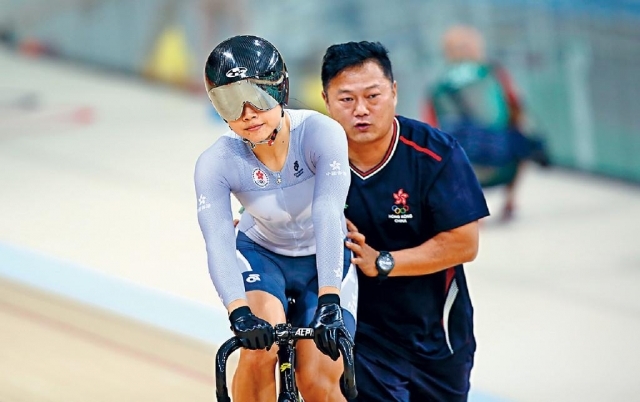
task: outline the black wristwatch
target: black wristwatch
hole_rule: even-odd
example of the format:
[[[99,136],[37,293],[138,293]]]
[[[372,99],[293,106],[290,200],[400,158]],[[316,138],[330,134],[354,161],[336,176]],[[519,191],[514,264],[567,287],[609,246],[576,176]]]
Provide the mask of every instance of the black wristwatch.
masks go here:
[[[386,278],[393,269],[395,265],[395,261],[390,253],[386,251],[380,251],[379,255],[376,260],[375,264],[378,272],[378,278],[382,279]]]

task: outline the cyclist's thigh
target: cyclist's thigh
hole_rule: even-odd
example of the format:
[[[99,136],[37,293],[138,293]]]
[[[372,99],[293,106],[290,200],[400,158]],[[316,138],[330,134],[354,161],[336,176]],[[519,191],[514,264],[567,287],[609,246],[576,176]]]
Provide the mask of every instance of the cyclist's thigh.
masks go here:
[[[357,402],[405,402],[409,401],[409,378],[410,367],[405,360],[390,354],[380,349],[375,350],[362,347],[356,343],[355,354],[355,367],[356,381],[358,392]]]
[[[411,402],[434,401],[442,401],[463,402],[467,401],[470,384],[470,375],[473,364],[473,354],[466,351],[458,353],[466,353],[468,356],[453,356],[449,359],[445,359],[434,362],[426,362],[423,364],[414,364],[411,374],[411,380],[410,388]]]
[[[307,320],[305,313],[309,302],[317,304],[317,271],[315,254],[310,256],[290,257],[285,257],[281,258],[280,265],[285,282],[286,295],[295,298],[295,303],[292,307],[292,311],[287,311],[287,316],[288,320],[293,326],[302,327],[307,327],[311,320],[310,316]],[[309,293],[308,287],[311,282],[315,284],[314,289]]]
[[[343,278],[340,297],[343,310],[343,318],[347,329],[353,337],[355,336],[358,286],[356,268],[350,262],[351,256],[351,252],[345,247],[344,255]],[[308,277],[308,280],[298,292],[296,298],[296,303],[295,314],[289,317],[294,326],[308,326],[312,319],[317,308],[318,290],[317,271],[313,275]],[[317,270],[316,268],[315,256],[311,256],[314,257],[310,261],[313,270]]]
[[[265,292],[279,300],[281,306],[281,310],[285,311],[287,304],[287,300],[285,294],[285,279],[279,263],[280,256],[258,245],[251,240],[243,233],[239,231],[236,243],[239,266],[244,268],[242,273],[246,294],[256,294],[255,298],[260,298],[257,302],[270,300],[265,296],[260,296],[260,293]]]
[[[247,300],[253,314],[267,321],[273,325],[285,322],[286,318],[285,312],[281,301],[273,295],[267,292],[260,290],[253,290],[251,291],[247,291]]]

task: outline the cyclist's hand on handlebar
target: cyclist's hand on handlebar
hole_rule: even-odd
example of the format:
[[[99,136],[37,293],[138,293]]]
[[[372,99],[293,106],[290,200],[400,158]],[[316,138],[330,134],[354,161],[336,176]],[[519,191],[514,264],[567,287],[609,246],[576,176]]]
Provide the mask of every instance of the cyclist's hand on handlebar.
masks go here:
[[[231,324],[231,328],[235,335],[239,338],[242,345],[245,348],[254,350],[259,349],[265,349],[269,350],[274,342],[274,330],[271,324],[253,314],[248,306],[242,306],[232,311],[229,317]]]
[[[351,341],[351,336],[346,328],[343,319],[339,296],[336,294],[326,294],[319,297],[317,309],[310,325],[314,330],[314,341],[318,349],[335,361],[340,357],[340,352],[338,346],[338,337],[345,337]]]

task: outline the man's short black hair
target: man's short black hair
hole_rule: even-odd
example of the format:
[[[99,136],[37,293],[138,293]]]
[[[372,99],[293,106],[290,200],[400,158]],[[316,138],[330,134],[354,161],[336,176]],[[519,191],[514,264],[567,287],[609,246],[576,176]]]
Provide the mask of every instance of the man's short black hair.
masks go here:
[[[326,51],[323,59],[321,75],[323,90],[326,90],[329,83],[332,79],[345,69],[356,66],[360,66],[369,61],[373,61],[379,64],[385,76],[392,82],[394,82],[391,62],[388,56],[388,50],[379,42],[359,41],[361,42],[351,42],[331,45]]]

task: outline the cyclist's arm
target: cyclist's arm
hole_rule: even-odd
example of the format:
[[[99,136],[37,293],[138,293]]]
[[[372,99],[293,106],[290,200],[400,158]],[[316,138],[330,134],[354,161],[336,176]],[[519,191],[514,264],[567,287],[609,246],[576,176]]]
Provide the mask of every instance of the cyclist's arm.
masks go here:
[[[351,178],[349,166],[346,135],[339,123],[323,115],[313,116],[313,124],[306,125],[315,132],[306,133],[303,144],[305,152],[309,157],[310,164],[315,170],[315,182],[312,211],[312,216],[316,242],[316,253],[319,289],[319,295],[330,293],[338,294],[342,280],[344,258],[343,254],[346,231],[344,216],[344,208]]]
[[[237,266],[238,261],[235,250],[235,232],[231,204],[231,194],[229,182],[225,176],[224,159],[218,154],[209,149],[198,159],[194,177],[197,201],[198,220],[206,245],[208,269],[215,288],[225,307],[230,311],[242,305],[246,305],[246,298],[241,273]]]

